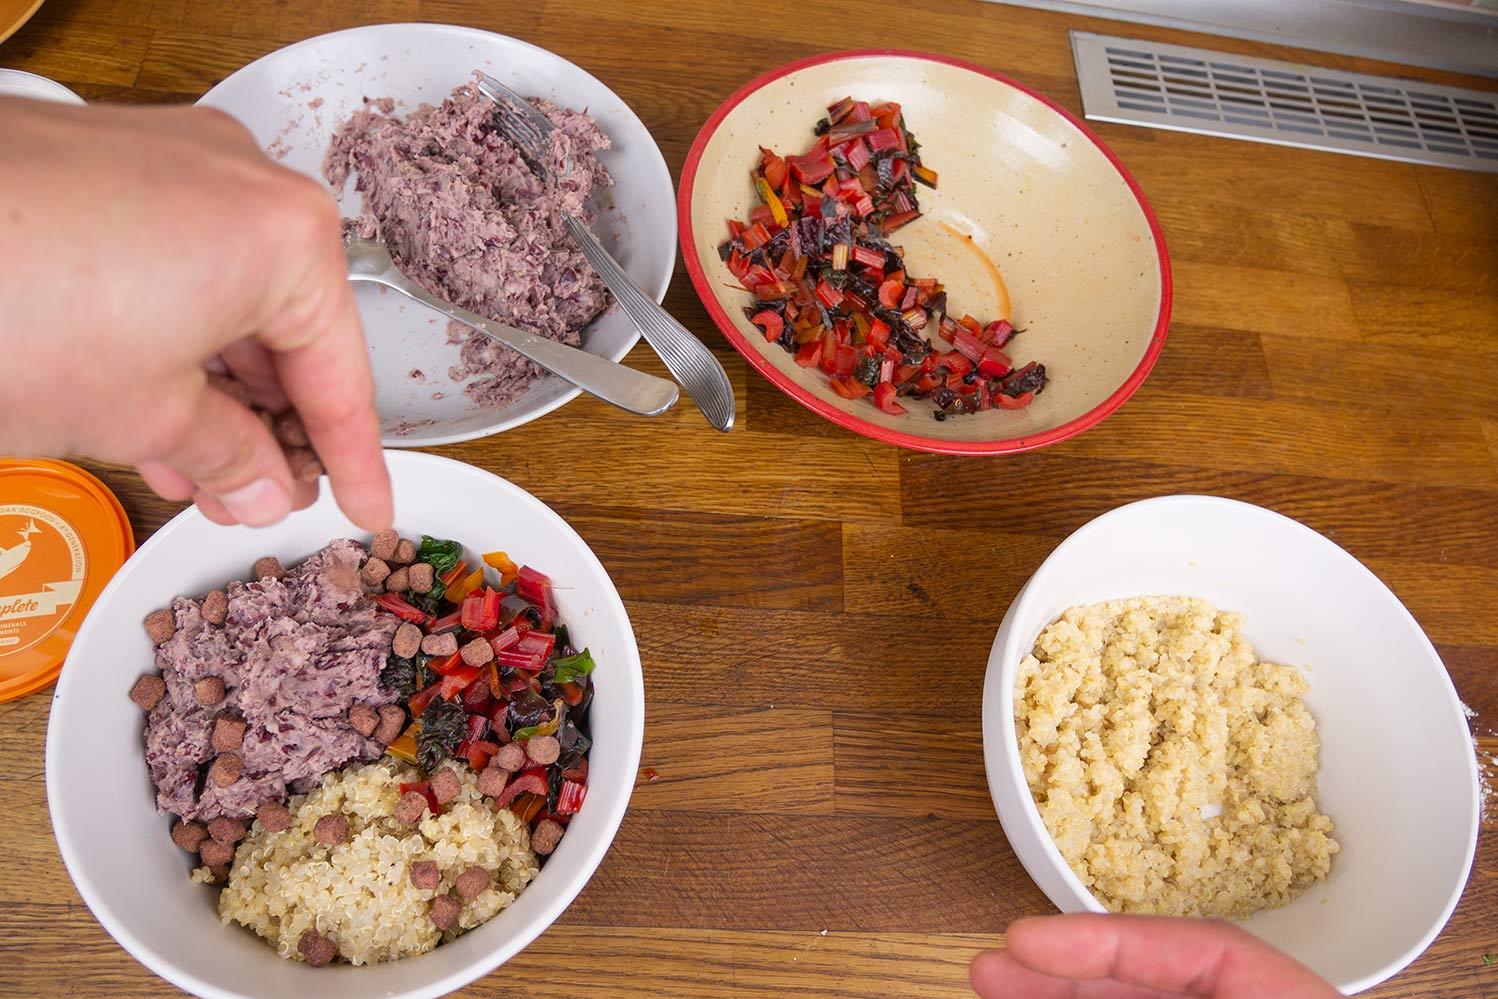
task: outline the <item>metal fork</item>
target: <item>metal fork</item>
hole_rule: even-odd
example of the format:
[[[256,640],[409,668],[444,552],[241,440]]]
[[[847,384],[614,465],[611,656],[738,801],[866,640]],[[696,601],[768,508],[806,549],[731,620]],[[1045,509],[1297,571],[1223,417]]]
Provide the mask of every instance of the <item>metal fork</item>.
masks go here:
[[[735,416],[735,404],[732,388],[720,363],[709,349],[659,305],[639,289],[578,216],[564,212],[564,223],[583,253],[645,339],[692,398],[712,426],[726,432],[732,427]],[[502,133],[514,142],[533,171],[547,183],[557,182],[548,159],[555,125],[521,95],[485,74],[477,88],[497,106],[496,120]]]

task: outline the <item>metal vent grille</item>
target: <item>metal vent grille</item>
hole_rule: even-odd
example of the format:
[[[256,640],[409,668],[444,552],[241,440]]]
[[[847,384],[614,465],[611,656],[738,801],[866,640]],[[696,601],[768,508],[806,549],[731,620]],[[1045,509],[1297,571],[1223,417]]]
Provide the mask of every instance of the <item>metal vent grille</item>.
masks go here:
[[[1072,32],[1072,44],[1087,118],[1479,171],[1498,173],[1498,94],[1415,82],[1092,33]]]

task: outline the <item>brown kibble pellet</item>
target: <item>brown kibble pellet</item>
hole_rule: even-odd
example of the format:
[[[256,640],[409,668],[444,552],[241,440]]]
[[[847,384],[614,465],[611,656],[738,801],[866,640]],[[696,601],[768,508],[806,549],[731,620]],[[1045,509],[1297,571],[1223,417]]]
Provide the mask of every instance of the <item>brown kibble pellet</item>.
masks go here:
[[[397,544],[395,552],[390,560],[398,565],[409,566],[416,562],[417,552],[416,545],[409,539],[400,539]]]
[[[204,620],[211,625],[218,626],[223,625],[227,617],[228,601],[226,593],[221,590],[214,590],[207,594],[202,602],[201,613]]]
[[[413,825],[420,822],[428,809],[428,802],[426,798],[420,791],[411,790],[402,795],[393,813],[395,818],[402,823]]]
[[[129,697],[136,705],[146,711],[151,711],[161,700],[166,693],[167,688],[163,677],[155,674],[143,674],[136,682],[131,689]]]
[[[419,889],[430,890],[437,888],[441,881],[441,874],[437,863],[433,861],[417,861],[410,864],[409,875],[412,886]]]
[[[216,753],[237,752],[242,745],[247,725],[245,720],[226,715],[222,715],[215,720],[211,736],[211,746]]]
[[[462,790],[462,784],[457,774],[449,767],[443,767],[433,774],[430,783],[430,788],[434,796],[440,804],[446,804],[457,798]]]
[[[220,864],[218,865],[208,865],[211,879],[209,883],[216,885],[220,885],[224,884],[229,880],[230,868],[228,864]]]
[[[424,653],[431,656],[450,656],[458,652],[458,644],[456,636],[451,633],[444,633],[424,636],[419,649]]]
[[[501,747],[497,754],[490,760],[490,768],[499,768],[510,773],[518,772],[526,766],[526,754],[523,748],[515,743],[510,743]]]
[[[495,658],[493,648],[487,639],[479,637],[462,646],[461,651],[463,662],[470,666],[482,666],[487,664]]]
[[[559,823],[549,819],[542,819],[532,830],[530,840],[532,849],[536,854],[545,856],[551,854],[559,843],[565,830]]]
[[[391,569],[387,563],[379,558],[371,557],[364,564],[361,570],[361,578],[367,586],[374,587],[384,582],[391,573]]]
[[[395,557],[400,540],[398,533],[392,529],[374,533],[369,546],[370,556],[389,562]]]
[[[243,769],[243,761],[239,755],[233,752],[220,755],[214,760],[208,775],[210,781],[217,787],[225,788],[233,784],[241,776]]]
[[[222,816],[211,821],[208,825],[208,833],[214,840],[231,845],[237,843],[244,838],[246,831],[246,823],[241,819]]]
[[[278,442],[287,448],[304,448],[309,445],[310,440],[302,420],[298,413],[294,410],[289,410],[274,418],[275,427],[274,432]]]
[[[192,853],[197,852],[208,835],[207,829],[200,822],[188,822],[178,821],[171,827],[171,837],[174,843],[185,851]]]
[[[461,903],[449,895],[441,895],[433,899],[429,913],[431,919],[434,925],[440,930],[446,931],[456,924],[462,908]]]
[[[404,709],[397,705],[386,705],[379,708],[379,723],[372,737],[384,745],[388,746],[399,738],[406,728],[406,717]]]
[[[455,879],[455,886],[460,895],[465,899],[473,899],[489,888],[492,882],[492,877],[489,871],[482,867],[476,866],[470,866]]]
[[[430,563],[420,562],[410,566],[408,570],[408,580],[411,591],[419,593],[426,593],[432,589],[435,581],[434,571]]]
[[[526,741],[525,750],[527,757],[537,765],[546,766],[556,762],[560,756],[560,747],[559,742],[555,736],[547,735],[533,737]]]
[[[315,840],[326,845],[339,845],[349,840],[349,824],[347,818],[342,815],[331,814],[321,817],[316,823],[313,830],[313,836]]]
[[[348,719],[352,727],[361,735],[367,738],[373,735],[379,724],[380,717],[377,711],[363,704],[355,704],[349,709]]]
[[[410,658],[419,653],[423,636],[419,627],[412,622],[403,622],[396,631],[392,640],[392,653],[402,658]]]
[[[202,706],[211,707],[222,703],[226,696],[226,688],[223,678],[215,676],[210,676],[197,680],[194,684],[194,692],[197,702]]]
[[[143,624],[153,644],[159,645],[169,640],[174,636],[176,629],[173,612],[169,609],[159,609],[148,614],[144,619]]]
[[[256,560],[252,569],[252,579],[257,580],[262,580],[267,578],[280,579],[284,577],[285,571],[276,557],[268,556]]]
[[[291,816],[289,810],[285,805],[275,802],[266,802],[260,806],[257,812],[257,818],[267,833],[278,833],[289,829],[291,825]]]
[[[317,455],[311,448],[299,447],[285,450],[285,457],[293,476],[297,481],[306,482],[316,482],[326,470]]]
[[[199,853],[202,863],[211,867],[218,865],[227,865],[232,863],[235,850],[232,844],[210,838],[203,841],[200,846]]]
[[[392,570],[390,574],[385,581],[386,592],[401,593],[409,591],[409,568],[401,567]]]
[[[297,946],[298,952],[310,966],[319,968],[328,965],[337,954],[336,944],[327,937],[309,929],[300,936]]]
[[[509,780],[511,773],[502,768],[492,764],[478,774],[477,786],[480,793],[490,797],[498,797],[503,791]]]

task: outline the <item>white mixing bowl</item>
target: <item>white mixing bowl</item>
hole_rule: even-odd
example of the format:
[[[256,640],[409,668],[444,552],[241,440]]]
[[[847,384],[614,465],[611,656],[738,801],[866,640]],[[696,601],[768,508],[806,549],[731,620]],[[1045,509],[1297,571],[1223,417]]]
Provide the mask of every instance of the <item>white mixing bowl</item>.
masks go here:
[[[319,969],[280,958],[267,943],[240,926],[219,923],[216,892],[188,880],[189,859],[169,838],[170,817],[158,815],[143,755],[143,715],[127,696],[136,676],[154,669],[151,644],[140,622],[179,594],[200,594],[247,574],[255,558],[273,554],[290,566],[337,537],[363,537],[339,512],[327,488],[318,503],[271,530],[219,527],[191,509],[175,518],[141,547],[106,588],[80,630],[56,687],[49,725],[46,758],[47,795],[60,852],[83,899],[107,931],[142,964],[179,987],[210,999],[254,997],[345,999],[434,997],[452,991],[488,973],[526,946],[558,917],[592,875],[617,831],[633,787],[642,743],[644,711],[641,663],[625,609],[604,568],[578,535],[540,501],[501,478],[459,462],[417,453],[387,453],[394,486],[397,529],[407,538],[428,534],[462,541],[470,558],[498,548],[552,576],[559,613],[577,646],[590,648],[596,661],[588,797],[544,869],[513,905],[479,928],[421,957],[362,967],[337,965]]]
[[[983,701],[984,752],[989,786],[1010,845],[1036,883],[1063,912],[1105,911],[1067,866],[1049,835],[1029,792],[1017,750],[1013,697],[1017,667],[1043,628],[1072,606],[1143,595],[1191,595],[1247,615],[1245,632],[1261,659],[1300,667],[1311,684],[1305,701],[1315,717],[1321,744],[1318,803],[1334,823],[1341,852],[1334,856],[1330,876],[1281,909],[1259,913],[1241,925],[1308,966],[1348,994],[1366,989],[1396,974],[1422,952],[1441,930],[1462,893],[1474,857],[1480,805],[1474,750],[1456,692],[1430,641],[1392,592],[1346,551],[1298,522],[1250,504],[1205,496],[1173,496],[1128,504],[1086,524],[1052,552],[1011,604],[990,652]]]

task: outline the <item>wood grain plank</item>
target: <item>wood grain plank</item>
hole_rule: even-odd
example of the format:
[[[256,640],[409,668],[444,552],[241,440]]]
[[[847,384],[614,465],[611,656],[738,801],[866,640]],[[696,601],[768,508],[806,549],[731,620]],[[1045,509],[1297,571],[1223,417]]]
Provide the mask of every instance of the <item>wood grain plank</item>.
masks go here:
[[[1359,557],[1446,561],[1478,565],[1498,565],[1498,497],[1489,491],[1464,488],[1364,482],[1302,474],[1275,474],[1252,470],[1216,470],[1165,465],[1154,462],[1077,458],[1052,450],[1007,458],[1003,463],[1005,481],[1016,494],[1034,496],[1032,503],[997,502],[990,487],[995,474],[989,464],[935,455],[910,456],[901,466],[904,524],[937,528],[970,528],[981,526],[999,531],[1061,538],[1096,516],[1126,503],[1158,496],[1187,493],[1217,495],[1255,503],[1294,518],[1323,533]]]
[[[841,530],[835,523],[677,512],[669,516],[633,507],[601,507],[560,502],[555,508],[581,533],[605,565],[630,565],[629,578],[615,581],[625,599],[717,605],[831,611],[842,610]],[[700,547],[701,557],[683,559],[683,552]]]
[[[1429,170],[1421,173],[1419,180],[1424,202],[1435,229],[1443,238],[1488,243],[1498,240],[1498,186],[1491,175],[1445,170]]]
[[[1271,374],[1257,332],[1198,326],[1184,322],[1172,322],[1168,336],[1168,345],[1150,375],[1151,389],[1163,392],[1212,395],[1237,398],[1268,399],[1271,395]]]
[[[758,431],[736,432],[731,441],[699,419],[681,427],[670,447],[662,447],[658,432],[643,419],[616,425],[601,442],[590,434],[567,433],[568,425],[549,418],[503,434],[492,450],[480,453],[457,445],[432,450],[491,468],[549,502],[564,502],[576,495],[575,482],[586,482],[597,495],[629,495],[631,504],[662,511],[683,510],[734,515],[785,516],[806,520],[890,520],[898,516],[898,500],[892,487],[898,477],[898,451],[862,438],[819,440]],[[582,418],[583,406],[602,407],[596,400],[578,399],[573,419]],[[568,470],[565,478],[557,475],[559,467]]]
[[[1296,271],[1254,268],[1185,261],[1173,264],[1175,295],[1172,315],[1175,320],[1204,326],[1288,335],[1301,335],[1332,339],[1357,339],[1359,330],[1346,282],[1337,277],[1325,277]],[[1167,339],[1166,353],[1173,348]]]
[[[1286,401],[1268,405],[1256,401],[1157,393],[1147,388],[1089,433],[1056,446],[1061,453],[1185,465],[1207,469],[1299,473],[1311,467],[1328,476],[1374,481],[1492,488],[1498,484],[1491,462],[1481,453],[1482,431],[1476,419],[1455,420],[1413,415],[1398,421],[1370,420],[1365,413],[1351,407],[1335,408]]]
[[[1275,398],[1307,402],[1344,404],[1372,411],[1377,419],[1402,419],[1411,412],[1427,416],[1498,418],[1498,353],[1462,352],[1422,349],[1415,346],[1313,339],[1305,337],[1266,335],[1260,338]]]
[[[1498,616],[1492,612],[1498,605],[1498,568],[1379,560],[1370,560],[1368,565],[1400,598],[1433,641],[1458,645],[1498,646]]]
[[[612,848],[589,885],[563,917],[567,923],[736,929],[748,925],[759,929],[813,932],[833,928],[862,932],[982,933],[995,935],[1020,914],[1048,911],[1049,904],[1015,861],[997,822],[903,817],[632,811],[626,817]]]
[[[50,688],[0,706],[0,781],[28,781],[40,784],[44,779],[44,769],[42,765],[42,748],[45,744],[47,723],[52,693]]]
[[[1461,698],[1477,715],[1471,722],[1475,732],[1489,731],[1498,735],[1498,686],[1491,682],[1493,676],[1498,675],[1498,646],[1464,646],[1437,644],[1437,650]]]
[[[140,72],[152,38],[151,29],[143,27],[116,27],[112,25],[76,24],[40,20],[32,23],[5,43],[3,57],[5,66],[46,76],[64,83],[84,82],[123,86],[134,84]]]
[[[203,94],[238,68],[288,43],[293,37],[266,37],[220,36],[162,28],[155,31],[135,85],[144,90],[149,90]]]
[[[989,651],[998,622],[945,621],[925,613],[912,625],[913,600],[908,600],[892,615],[849,613],[830,615],[808,612],[632,603],[629,608],[642,656],[650,699],[685,702],[699,700],[707,689],[721,703],[897,713],[930,713],[930,694],[920,677],[943,676],[944,695],[957,704],[978,704]]]
[[[739,707],[655,701],[647,706],[647,738],[642,757],[642,776],[635,789],[631,806],[654,811],[760,812],[779,815],[830,814],[833,810],[834,729],[832,713],[824,709]]]
[[[1484,294],[1428,288],[1410,289],[1389,285],[1352,282],[1350,286],[1354,311],[1363,338],[1372,343],[1451,351],[1461,355],[1498,353],[1498,294]]]
[[[977,709],[940,715],[892,715],[839,711],[834,719],[836,770],[835,810],[840,814],[868,814],[994,821],[995,812],[985,776],[980,713]]]
[[[361,0],[357,3],[306,4],[273,0],[241,0],[237,2],[203,4],[198,0],[150,0],[148,20],[152,26],[169,32],[189,23],[195,33],[220,37],[265,38],[293,40],[331,31],[362,25],[421,20],[419,0]],[[512,8],[514,18],[524,23],[524,7]]]
[[[507,974],[526,982],[527,995],[570,996],[595,994],[600,981],[609,980],[609,996],[624,999],[664,996],[683,999],[775,999],[790,994],[846,999],[918,995],[935,999],[972,999],[966,968],[974,953],[998,945],[1003,938],[987,934],[864,933],[835,930],[786,933],[679,929],[668,930],[570,926],[554,928],[506,967]],[[462,994],[503,995],[490,980]],[[630,968],[626,976],[610,974],[620,967]]]
[[[995,531],[980,526],[966,529],[887,528],[847,524],[844,528],[845,597],[850,606],[880,609],[888,614],[907,607],[911,613],[957,621],[983,622],[991,632],[996,630],[1012,598],[1055,547],[1050,539]],[[933,557],[938,551],[941,555],[939,563]]]

